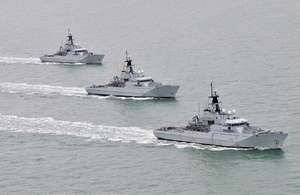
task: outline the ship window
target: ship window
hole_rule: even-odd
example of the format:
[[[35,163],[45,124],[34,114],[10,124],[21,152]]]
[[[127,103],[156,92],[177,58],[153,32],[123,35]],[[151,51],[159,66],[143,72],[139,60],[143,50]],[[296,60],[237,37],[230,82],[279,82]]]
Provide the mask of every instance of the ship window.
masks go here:
[[[208,121],[208,125],[213,125],[214,123],[214,121]]]
[[[152,80],[147,79],[149,80],[141,80],[138,82],[150,82]]]

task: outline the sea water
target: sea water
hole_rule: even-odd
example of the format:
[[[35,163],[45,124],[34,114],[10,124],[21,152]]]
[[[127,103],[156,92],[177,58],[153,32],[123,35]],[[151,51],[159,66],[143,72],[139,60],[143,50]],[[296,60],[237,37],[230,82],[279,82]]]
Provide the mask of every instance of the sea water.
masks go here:
[[[300,74],[299,60],[300,5],[298,1],[139,1],[15,1],[1,1],[0,72],[0,194],[300,194],[299,116]],[[157,140],[151,131],[164,125],[183,126],[204,108],[208,99],[211,81],[217,89],[224,107],[227,111],[235,109],[237,115],[246,118],[250,124],[265,129],[289,133],[281,150],[223,148],[198,144]],[[106,97],[88,95],[83,88],[95,84],[106,84],[123,69],[126,50],[131,55],[136,70],[144,70],[145,75],[152,76],[155,81],[166,84],[181,85],[175,99],[132,98]],[[43,55],[55,53],[64,42],[69,28],[76,42],[94,53],[106,54],[102,65],[43,63],[38,58]]]

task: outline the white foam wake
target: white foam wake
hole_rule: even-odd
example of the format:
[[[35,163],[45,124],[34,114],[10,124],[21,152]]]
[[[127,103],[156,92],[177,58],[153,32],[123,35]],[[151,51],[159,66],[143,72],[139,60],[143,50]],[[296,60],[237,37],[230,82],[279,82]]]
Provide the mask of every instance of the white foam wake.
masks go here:
[[[38,94],[48,96],[50,97],[59,95],[64,96],[86,97],[87,97],[87,94],[84,88],[70,87],[55,86],[45,85],[32,85],[24,83],[0,83],[0,91],[4,93],[24,93],[28,95]]]
[[[45,85],[32,85],[24,83],[12,83],[6,82],[8,83],[0,83],[0,92],[7,93],[23,93],[29,95],[39,94],[42,95],[51,97],[60,95],[61,96],[68,96],[79,97],[90,98],[103,99],[110,98],[121,99],[142,100],[140,101],[154,99],[156,98],[145,98],[125,97],[105,96],[91,95],[87,95],[87,93],[84,88],[72,87],[55,86]]]
[[[0,63],[13,64],[47,64],[56,64],[73,65],[85,65],[85,63],[67,63],[51,62],[43,62],[38,58],[27,58],[11,57],[0,57]]]
[[[107,141],[116,141],[125,143],[134,142],[140,144],[149,144],[157,146],[174,146],[178,148],[191,148],[203,150],[221,151],[226,150],[244,150],[246,149],[228,148],[220,147],[203,145],[199,144],[171,141],[159,140],[153,135],[152,130],[148,130],[137,127],[121,127],[111,126],[95,125],[91,123],[83,122],[57,121],[52,118],[28,118],[9,115],[4,115],[0,114],[0,131],[24,132],[29,133],[36,133],[58,135],[67,135],[80,137],[87,138],[88,141],[94,140]]]
[[[156,141],[156,138],[153,136],[152,131],[146,130],[136,127],[118,127],[110,126],[94,125],[91,123],[81,122],[59,121],[52,118],[30,118],[20,117],[8,115],[9,116],[0,114],[0,130],[3,131],[24,132],[33,133],[51,134],[56,135],[67,135],[88,138],[88,140],[118,141],[125,142],[129,142],[134,141],[141,144],[152,143]]]
[[[39,58],[25,58],[9,57],[0,57],[0,62],[5,63],[14,64],[12,63],[27,64],[40,64],[42,63]]]

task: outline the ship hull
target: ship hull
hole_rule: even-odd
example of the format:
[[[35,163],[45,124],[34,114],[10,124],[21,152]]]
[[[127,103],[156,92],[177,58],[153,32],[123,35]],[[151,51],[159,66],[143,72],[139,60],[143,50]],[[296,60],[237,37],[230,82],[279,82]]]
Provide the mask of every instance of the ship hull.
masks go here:
[[[133,97],[144,97],[165,98],[175,98],[175,96],[179,88],[179,86],[165,85],[160,85],[162,86],[154,87],[134,87],[136,86],[126,87],[88,87],[85,89],[88,94],[107,96],[112,95],[112,96]]]
[[[255,148],[259,147],[271,149],[277,149],[281,147],[288,134],[286,133],[262,134],[241,134],[221,132],[216,132],[212,131],[208,132],[203,132],[184,130],[179,128],[175,128],[170,130],[157,129],[153,131],[154,135],[159,139],[184,142],[198,143],[200,144],[221,146],[225,147],[246,148]]]
[[[50,62],[67,63],[78,63],[95,64],[101,64],[104,57],[104,55],[99,54],[95,54],[93,55],[90,54],[86,55],[68,55],[64,56],[52,55],[48,55],[40,57],[40,60],[43,62]]]
[[[86,57],[79,61],[80,63],[93,64],[98,64],[102,63],[102,61],[104,57],[105,56],[100,54],[96,54],[94,55],[90,55]]]

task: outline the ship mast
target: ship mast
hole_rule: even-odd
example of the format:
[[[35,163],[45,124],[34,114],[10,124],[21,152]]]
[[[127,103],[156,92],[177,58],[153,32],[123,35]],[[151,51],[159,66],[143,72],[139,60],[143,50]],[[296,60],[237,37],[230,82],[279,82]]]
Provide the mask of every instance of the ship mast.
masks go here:
[[[133,74],[133,70],[131,62],[133,61],[131,59],[127,52],[126,50],[126,61],[124,61],[128,64],[126,65],[127,67],[127,71],[128,73],[128,69],[129,67],[129,72]]]
[[[213,93],[213,86],[211,81],[211,96],[208,97],[211,98],[212,98],[212,102],[211,104],[213,108],[213,111],[218,112],[220,112],[220,109],[218,99],[219,96],[215,90]]]
[[[70,45],[73,45],[72,33],[71,35],[69,28],[68,31],[68,36],[66,36],[70,39],[68,40]]]

